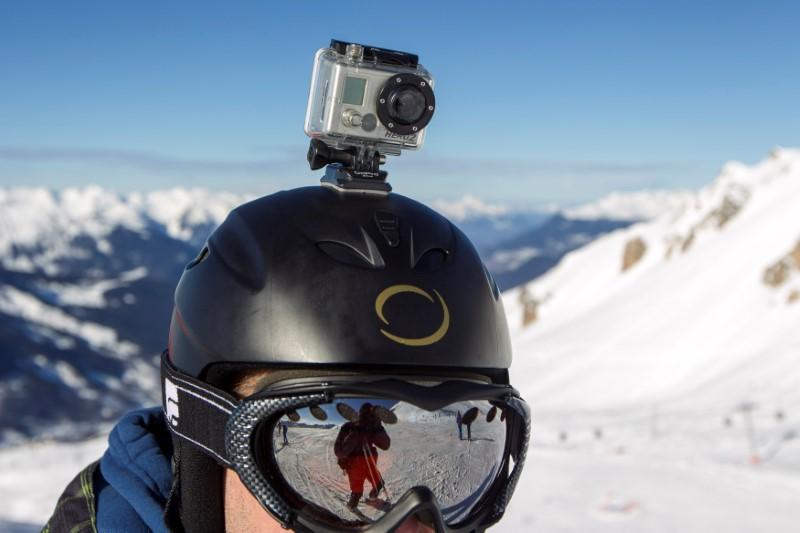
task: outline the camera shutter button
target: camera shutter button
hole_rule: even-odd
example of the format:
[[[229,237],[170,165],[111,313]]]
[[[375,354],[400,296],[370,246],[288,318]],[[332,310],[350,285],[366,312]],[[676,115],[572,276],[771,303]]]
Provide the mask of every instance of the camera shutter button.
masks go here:
[[[370,132],[374,130],[377,126],[378,120],[377,122],[377,118],[374,114],[370,113],[365,115],[361,119],[361,128],[365,131]]]

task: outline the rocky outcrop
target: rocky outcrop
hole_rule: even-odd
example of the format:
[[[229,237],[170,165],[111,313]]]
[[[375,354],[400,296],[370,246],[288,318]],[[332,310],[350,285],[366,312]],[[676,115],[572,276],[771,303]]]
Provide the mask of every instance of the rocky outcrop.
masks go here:
[[[790,256],[794,263],[795,268],[799,270],[800,270],[800,241],[799,241],[792,252],[790,252]]]
[[[781,260],[767,268],[764,272],[762,280],[768,286],[774,288],[782,286],[788,279],[790,272],[790,264],[784,259]]]
[[[793,275],[800,273],[800,240],[792,250],[773,264],[767,267],[764,272],[762,278],[763,283],[768,286],[775,289],[784,286]],[[800,299],[800,290],[793,288],[788,297],[788,302],[791,303]]]
[[[682,242],[681,245],[681,250],[684,254],[689,250],[694,242],[695,234],[694,230],[692,230]]]
[[[646,244],[642,238],[638,237],[627,242],[623,254],[622,271],[624,272],[628,270],[641,260],[645,255],[647,248]]]
[[[723,200],[721,205],[712,211],[707,219],[719,229],[722,229],[741,209],[744,202],[735,200],[731,196],[726,196]]]
[[[716,207],[712,209],[700,220],[686,228],[685,232],[672,234],[665,239],[667,245],[665,257],[668,261],[679,249],[681,253],[687,253],[695,243],[698,236],[708,229],[722,230],[740,213],[750,197],[750,191],[742,187],[732,187]]]

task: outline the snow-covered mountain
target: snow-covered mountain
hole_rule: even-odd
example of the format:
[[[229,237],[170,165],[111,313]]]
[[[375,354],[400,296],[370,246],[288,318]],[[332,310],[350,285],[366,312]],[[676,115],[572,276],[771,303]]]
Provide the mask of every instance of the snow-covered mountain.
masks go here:
[[[628,226],[639,221],[650,220],[674,209],[685,202],[689,196],[689,192],[678,191],[643,191],[611,194],[591,203],[550,211],[548,216],[540,223],[526,227],[517,226],[514,234],[498,239],[498,235],[480,250],[488,267],[501,290],[506,290],[536,278],[551,269],[568,253],[611,231]]]
[[[51,192],[45,189],[0,189],[0,397],[0,443],[33,437],[77,438],[97,431],[98,422],[115,419],[127,409],[158,400],[158,366],[152,363],[165,345],[173,289],[183,267],[196,253],[206,236],[243,197],[206,191],[178,189],[142,194],[119,195],[96,187]]]
[[[505,295],[514,333],[516,359],[514,373],[533,403],[540,409],[601,409],[681,400],[731,405],[737,402],[757,402],[763,405],[800,404],[800,150],[775,149],[767,160],[750,167],[737,163],[727,164],[713,184],[686,198],[663,216],[613,232],[566,256],[559,265],[544,276]]]
[[[800,519],[800,261],[800,150],[777,149],[765,160],[753,166],[732,163],[725,166],[715,181],[656,219],[617,230],[568,255],[543,277],[504,294],[515,355],[510,377],[531,405],[535,430],[527,465],[503,526],[509,531],[730,532],[794,532]]]

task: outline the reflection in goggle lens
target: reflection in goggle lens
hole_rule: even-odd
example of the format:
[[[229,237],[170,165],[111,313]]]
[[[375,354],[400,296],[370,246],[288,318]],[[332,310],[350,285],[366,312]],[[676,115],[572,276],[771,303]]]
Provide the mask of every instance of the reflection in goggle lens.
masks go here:
[[[487,401],[458,402],[436,411],[428,411],[402,401],[381,399],[345,398],[330,403],[293,411],[277,421],[271,444],[276,462],[285,481],[307,503],[326,510],[347,525],[357,526],[377,520],[413,486],[428,486],[436,495],[447,523],[454,524],[466,518],[495,480],[503,459],[506,435],[505,409]]]

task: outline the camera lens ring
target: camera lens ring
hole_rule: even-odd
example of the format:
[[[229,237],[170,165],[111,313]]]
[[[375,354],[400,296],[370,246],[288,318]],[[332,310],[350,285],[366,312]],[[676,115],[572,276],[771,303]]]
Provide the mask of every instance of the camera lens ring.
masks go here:
[[[388,79],[377,98],[377,115],[382,125],[392,133],[400,135],[412,135],[426,127],[433,115],[435,108],[435,97],[429,82],[420,76],[413,74],[397,74]],[[406,110],[407,115],[391,107],[393,105],[397,106],[398,103],[409,102],[413,105],[423,104],[421,111],[410,113]]]

